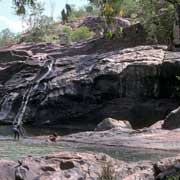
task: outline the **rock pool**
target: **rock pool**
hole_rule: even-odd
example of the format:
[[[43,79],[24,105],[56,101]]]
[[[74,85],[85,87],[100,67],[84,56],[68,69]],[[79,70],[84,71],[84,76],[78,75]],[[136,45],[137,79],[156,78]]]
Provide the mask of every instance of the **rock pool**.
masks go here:
[[[127,161],[132,161],[134,162],[142,160],[149,160],[156,161],[165,157],[169,157],[174,156],[178,154],[178,152],[174,151],[165,151],[145,149],[132,148],[120,147],[113,147],[89,145],[80,143],[64,142],[64,141],[53,144],[49,144],[44,140],[35,139],[37,135],[46,135],[51,133],[52,131],[50,130],[42,129],[38,132],[34,129],[28,128],[26,129],[27,135],[24,139],[20,139],[20,141],[14,141],[11,132],[11,127],[7,126],[1,126],[0,129],[0,159],[17,160],[29,155],[36,156],[41,156],[49,154],[56,152],[66,151],[83,152],[89,151],[98,152],[102,152],[107,154],[117,159]]]

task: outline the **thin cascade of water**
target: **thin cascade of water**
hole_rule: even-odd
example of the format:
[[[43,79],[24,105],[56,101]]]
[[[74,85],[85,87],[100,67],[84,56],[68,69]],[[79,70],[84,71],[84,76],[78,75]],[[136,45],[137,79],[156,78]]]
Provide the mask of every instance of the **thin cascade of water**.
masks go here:
[[[17,114],[15,119],[13,123],[14,124],[22,125],[23,121],[22,122],[24,114],[26,110],[27,105],[29,101],[31,95],[33,91],[35,91],[38,87],[41,81],[45,79],[51,72],[53,68],[53,65],[54,61],[51,57],[50,60],[47,60],[44,65],[47,69],[47,71],[39,78],[34,78],[38,80],[35,80],[35,85],[30,87],[25,93],[23,97],[23,99],[18,113]]]
[[[17,124],[21,125],[22,123],[23,116],[25,112],[29,99],[32,92],[33,88],[31,88],[27,90],[23,97],[22,103],[17,115],[16,114],[15,122],[17,122]]]

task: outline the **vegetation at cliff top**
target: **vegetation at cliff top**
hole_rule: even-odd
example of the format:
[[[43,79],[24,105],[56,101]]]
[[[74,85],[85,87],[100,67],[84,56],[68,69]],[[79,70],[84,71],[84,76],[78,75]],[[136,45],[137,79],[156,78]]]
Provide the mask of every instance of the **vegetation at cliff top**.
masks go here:
[[[150,0],[152,1],[146,0],[89,0],[89,4],[85,7],[79,8],[81,9],[76,9],[75,6],[67,4],[60,14],[63,24],[74,21],[78,18],[81,18],[85,16],[96,15],[100,16],[104,19],[104,23],[101,24],[104,34],[112,35],[110,37],[118,31],[114,27],[114,17],[123,17],[127,19],[132,23],[140,22],[144,27],[148,35],[147,38],[148,41],[158,43],[168,43],[172,37],[173,31],[173,23],[175,19],[175,13],[180,5],[180,0]],[[43,4],[35,0],[13,0],[14,7],[17,14],[22,17],[23,23],[26,23],[27,27],[26,32],[20,35],[15,35],[10,32],[7,39],[7,30],[1,32],[0,37],[0,46],[4,46],[12,43],[18,41],[20,36],[20,42],[46,42],[59,43],[59,35],[65,30],[58,28],[59,20],[54,21],[52,17],[48,17],[44,15],[44,11]],[[93,35],[86,27],[82,27],[79,29],[69,29],[68,36],[68,41],[73,42],[78,42],[89,38]],[[119,33],[123,33],[120,30]],[[83,34],[81,37],[81,33]]]

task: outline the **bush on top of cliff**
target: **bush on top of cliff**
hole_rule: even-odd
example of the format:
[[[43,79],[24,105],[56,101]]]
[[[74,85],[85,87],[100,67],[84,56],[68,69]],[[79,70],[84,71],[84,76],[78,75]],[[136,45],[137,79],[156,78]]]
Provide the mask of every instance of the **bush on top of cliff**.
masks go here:
[[[94,4],[99,8],[100,12],[100,16],[105,19],[105,23],[103,26],[105,34],[109,33],[116,35],[114,36],[118,35],[116,32],[115,23],[113,18],[116,17],[122,17],[127,18],[133,23],[141,22],[145,29],[147,33],[147,39],[149,42],[162,43],[167,43],[172,36],[173,30],[174,14],[176,8],[175,7],[176,1],[171,1],[169,0],[163,1],[151,0],[153,1],[147,0],[124,0],[105,0],[107,1],[101,0],[89,0],[90,2]]]
[[[25,15],[22,16],[23,22],[27,27],[26,32],[21,35],[21,42],[54,42],[58,37],[57,26],[55,22],[52,17],[49,17],[43,14],[44,10],[44,4],[40,3],[37,3],[36,6],[29,8],[29,12],[28,10]]]
[[[79,18],[90,16],[95,15],[97,16],[99,12],[99,10],[94,6],[90,4],[79,8],[76,8],[75,5],[70,5],[71,7],[71,12],[68,18],[68,21],[73,21]]]
[[[92,35],[92,34],[89,29],[85,26],[81,26],[83,27],[80,27],[71,32],[71,38],[72,42],[79,42],[89,39]]]
[[[115,18],[113,17],[119,17],[126,18],[133,23],[141,22],[143,25],[148,35],[146,40],[153,42],[158,42],[167,43],[172,36],[173,30],[173,24],[175,17],[176,5],[180,6],[179,1],[172,1],[168,0],[164,1],[151,0],[153,1],[145,0],[93,0],[89,0],[90,4],[85,7],[78,9],[71,5],[66,4],[66,6],[61,13],[61,20],[65,23],[76,20],[78,18],[79,18],[91,15],[98,15],[102,18],[104,23],[100,24],[102,32],[106,35],[110,35],[110,37],[121,37],[122,32],[119,27],[116,27]],[[57,22],[54,22],[53,17],[48,17],[43,15],[44,9],[44,4],[38,1],[30,0],[25,0],[20,3],[16,0],[15,7],[16,13],[21,16],[28,28],[26,32],[22,37],[21,41],[30,42],[37,42],[41,41],[46,42],[58,42],[60,30],[57,27]],[[86,40],[90,35],[87,29],[83,27],[82,29],[78,29],[71,33],[71,41],[76,41],[78,42],[85,38]],[[70,11],[66,10],[70,9]]]
[[[15,43],[17,43],[18,39],[19,36],[12,32],[8,29],[5,29],[1,31],[0,34],[0,47],[10,46],[11,45]]]
[[[36,3],[38,4],[33,8],[30,8],[28,12],[24,15],[23,16],[24,23],[28,25],[28,27],[26,31],[26,33],[22,34],[21,38],[21,42],[42,42],[55,43],[59,43],[61,35],[62,34],[66,35],[67,43],[68,44],[72,42],[79,42],[83,40],[85,40],[91,37],[91,33],[89,29],[86,27],[81,27],[73,29],[69,28],[68,26],[64,25],[58,21],[54,21],[52,17],[50,17],[43,15],[44,9],[44,4],[40,3]],[[90,13],[90,7],[86,6],[87,10],[85,10],[85,7],[81,9],[76,10],[74,7],[72,10],[71,17],[78,17],[85,16]]]
[[[90,39],[93,35],[93,34],[86,26],[82,26],[74,29],[69,28],[71,27],[65,26],[64,27],[61,31],[60,36],[59,34],[60,42],[61,44],[68,45],[75,42],[80,42]]]
[[[57,25],[53,20],[52,18],[46,16],[42,16],[39,22],[38,21],[39,25],[31,28],[25,33],[21,35],[21,42],[50,42],[55,43],[57,42],[59,37],[58,36],[60,32],[60,31],[57,27]]]

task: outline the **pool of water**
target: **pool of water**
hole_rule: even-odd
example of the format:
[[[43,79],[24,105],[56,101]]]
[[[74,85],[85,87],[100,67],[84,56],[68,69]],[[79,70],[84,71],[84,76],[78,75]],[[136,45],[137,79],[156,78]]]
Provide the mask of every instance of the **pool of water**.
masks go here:
[[[15,160],[17,160],[29,155],[36,156],[41,156],[52,153],[58,151],[62,151],[61,147],[53,146],[49,145],[35,144],[25,144],[20,141],[19,142],[15,141],[8,139],[10,140],[6,140],[0,141],[0,159]]]
[[[37,128],[29,126],[24,126],[25,137],[26,136],[37,136],[48,135],[52,134],[56,132],[59,135],[64,135],[78,132],[78,130],[76,129],[60,128]],[[0,126],[0,136],[13,136],[12,126],[4,125],[6,126]]]
[[[163,158],[176,156],[176,155],[180,153],[176,152],[164,151],[159,150],[143,149],[134,148],[120,147],[119,148],[115,147],[108,147],[98,146],[100,147],[94,146],[80,146],[76,148],[80,150],[78,151],[86,151],[101,152],[105,153],[116,159],[117,159],[130,162],[135,162],[143,160],[148,160],[155,161],[159,160]]]
[[[37,138],[28,138],[22,139],[19,141],[14,141],[12,136],[11,127],[0,127],[0,159],[15,160],[17,160],[29,155],[36,156],[42,156],[56,152],[67,151],[84,152],[89,151],[98,152],[102,152],[107,154],[119,160],[132,161],[134,162],[142,160],[149,160],[156,161],[162,158],[174,156],[178,154],[178,152],[162,151],[156,150],[128,148],[122,147],[116,147],[96,146],[77,143],[73,143],[61,142],[57,144],[50,144],[45,141],[41,141],[36,139]],[[37,129],[29,130],[25,129],[27,130],[27,135],[34,136],[39,135],[43,135],[52,134],[52,130],[47,130],[43,129],[38,131],[38,133],[37,134]],[[63,132],[61,129],[61,133]]]

